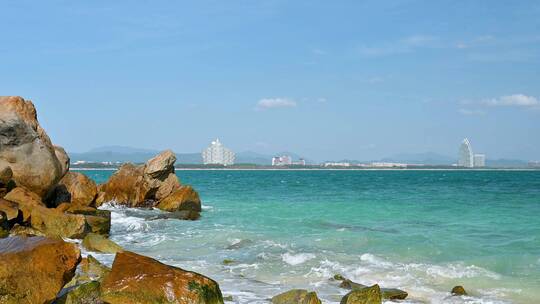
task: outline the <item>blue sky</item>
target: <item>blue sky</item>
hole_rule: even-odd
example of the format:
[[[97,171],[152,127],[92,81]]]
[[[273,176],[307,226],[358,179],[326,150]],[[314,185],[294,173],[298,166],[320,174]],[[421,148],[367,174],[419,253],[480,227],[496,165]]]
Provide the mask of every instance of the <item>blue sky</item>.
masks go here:
[[[491,158],[540,159],[540,1],[137,1],[2,1],[0,5],[0,95],[20,95],[35,102],[41,122],[55,143],[78,152],[105,145],[121,145],[155,149],[172,148],[178,152],[198,152],[216,136],[234,150],[269,153],[292,151],[314,159],[374,159],[400,153],[435,152],[455,157],[461,139],[468,136],[475,151],[485,153]]]

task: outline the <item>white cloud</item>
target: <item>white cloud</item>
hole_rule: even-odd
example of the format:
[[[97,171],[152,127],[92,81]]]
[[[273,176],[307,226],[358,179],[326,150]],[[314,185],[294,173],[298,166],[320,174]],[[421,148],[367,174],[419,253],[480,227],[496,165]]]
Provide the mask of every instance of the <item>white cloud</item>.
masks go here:
[[[480,102],[484,105],[491,106],[526,107],[533,107],[540,106],[540,101],[535,97],[522,94],[512,94],[514,95],[502,96],[497,98],[487,99]]]
[[[266,98],[259,100],[257,104],[256,109],[261,110],[271,109],[278,108],[287,108],[296,107],[297,103],[293,100],[286,98]]]

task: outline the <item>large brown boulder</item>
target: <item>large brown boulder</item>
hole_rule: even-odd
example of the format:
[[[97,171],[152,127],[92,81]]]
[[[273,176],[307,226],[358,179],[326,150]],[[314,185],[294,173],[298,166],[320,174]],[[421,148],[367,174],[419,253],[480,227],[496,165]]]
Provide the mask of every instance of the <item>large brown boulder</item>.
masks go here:
[[[149,195],[150,189],[143,176],[144,166],[138,166],[128,163],[121,166],[109,179],[105,184],[100,185],[99,190],[100,194],[96,201],[96,205],[99,206],[105,202],[113,201],[117,203],[135,207],[142,204],[151,196]]]
[[[174,164],[176,157],[172,151],[166,150],[148,161],[145,165],[123,164],[118,171],[113,174],[107,182],[98,187],[98,194],[95,205],[99,206],[105,202],[112,201],[116,203],[133,207],[152,207],[160,200],[169,196],[180,188],[180,183],[175,173]]]
[[[37,206],[31,210],[30,221],[31,227],[41,232],[50,237],[67,238],[82,238],[91,230],[84,215],[63,213],[53,209]]]
[[[70,165],[70,159],[67,153],[63,147],[54,145],[55,153],[55,154],[59,161],[61,166],[62,176],[63,176],[68,172]]]
[[[321,300],[317,296],[316,292],[309,292],[304,289],[294,289],[275,296],[271,300],[272,304],[321,304]]]
[[[0,238],[0,303],[14,304],[19,303],[24,304],[51,303],[62,288],[74,276],[77,265],[81,257],[77,245],[58,239],[50,239],[43,237],[18,237]]]
[[[213,280],[200,274],[163,264],[153,259],[130,252],[125,251],[117,253],[111,271],[103,281],[101,285],[101,297],[104,302],[112,304],[119,304],[136,303],[143,304],[147,303],[210,304],[224,303],[218,284]]]
[[[97,195],[97,186],[95,182],[82,173],[69,171],[54,188],[49,196],[49,204],[51,207],[55,207],[62,203],[69,202],[72,204],[84,206],[94,206],[94,201]]]
[[[176,157],[173,151],[167,150],[162,152],[156,156],[147,161],[144,170],[144,175],[149,179],[155,179],[163,181],[170,173],[174,173],[174,164],[176,160]]]
[[[175,173],[170,173],[167,177],[159,186],[155,194],[155,198],[158,202],[159,201],[165,198],[170,195],[181,187],[180,181],[179,180]]]
[[[11,167],[13,174],[12,180],[19,186],[23,186],[43,198],[48,192],[63,176],[63,171],[62,166],[56,155],[55,149],[46,133],[38,123],[36,110],[31,101],[27,101],[20,97],[13,96],[0,97],[0,142],[0,166],[7,166]]]
[[[182,186],[177,190],[170,195],[161,200],[156,206],[158,208],[162,210],[171,212],[176,211],[192,211],[201,212],[201,202],[198,193],[190,186]]]

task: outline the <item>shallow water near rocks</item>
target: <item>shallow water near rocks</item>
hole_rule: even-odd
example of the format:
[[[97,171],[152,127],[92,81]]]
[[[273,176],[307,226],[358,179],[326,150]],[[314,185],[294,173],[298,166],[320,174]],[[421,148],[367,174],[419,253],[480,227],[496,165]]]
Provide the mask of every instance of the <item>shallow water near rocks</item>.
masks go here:
[[[193,185],[203,200],[203,212],[200,221],[183,221],[172,219],[155,219],[161,210],[126,209],[108,204],[102,207],[112,211],[111,239],[129,250],[153,257],[167,264],[202,273],[218,281],[224,295],[232,295],[235,303],[268,303],[268,298],[292,288],[303,288],[316,291],[325,303],[337,303],[347,291],[337,287],[339,283],[329,280],[336,272],[366,286],[377,282],[383,287],[405,289],[410,295],[404,303],[540,303],[540,171],[250,171],[188,170],[177,172],[183,184]],[[464,285],[471,297],[449,297],[449,292],[454,285]],[[80,171],[101,183],[114,171]],[[111,265],[114,256],[91,253],[101,260]],[[224,258],[234,261],[223,265]]]

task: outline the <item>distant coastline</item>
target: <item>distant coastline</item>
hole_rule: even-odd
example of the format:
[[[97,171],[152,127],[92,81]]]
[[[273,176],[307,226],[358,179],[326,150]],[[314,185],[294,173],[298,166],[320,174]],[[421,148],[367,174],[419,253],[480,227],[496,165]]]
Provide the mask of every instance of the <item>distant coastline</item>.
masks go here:
[[[229,167],[225,168],[205,168],[199,167],[195,168],[178,167],[174,168],[179,171],[540,171],[540,169],[534,168],[483,168],[479,169],[463,168],[319,168],[253,168],[233,168]],[[101,168],[81,167],[71,167],[70,170],[87,171],[114,171],[118,170],[118,167]]]

